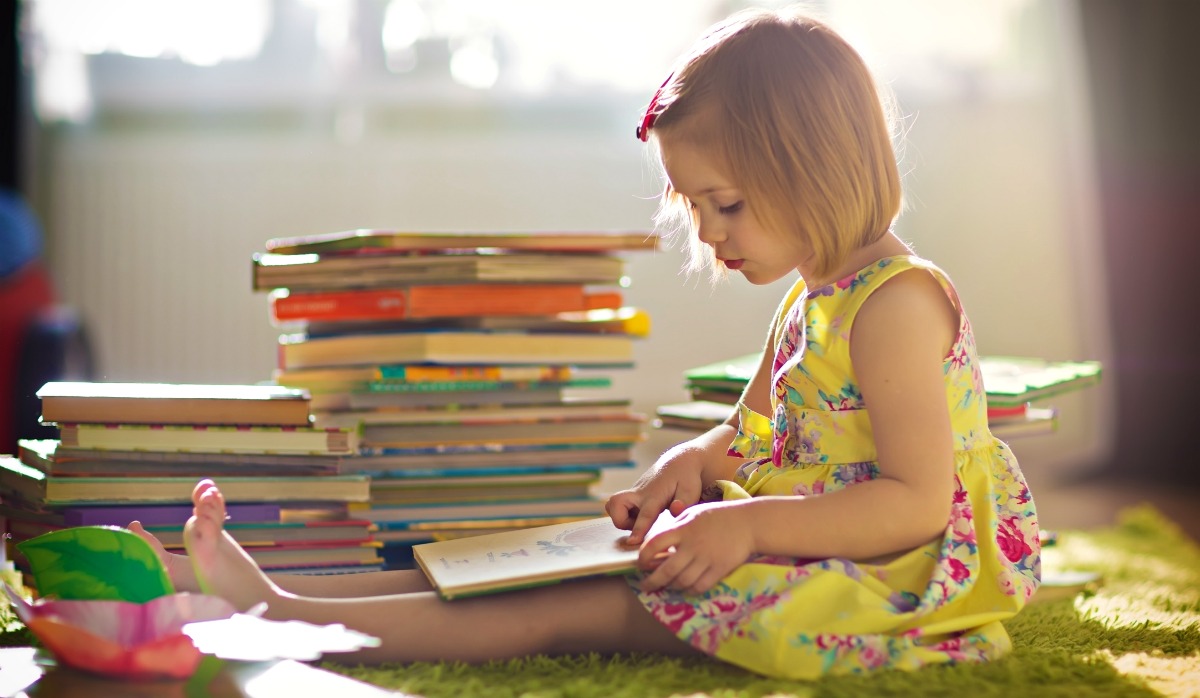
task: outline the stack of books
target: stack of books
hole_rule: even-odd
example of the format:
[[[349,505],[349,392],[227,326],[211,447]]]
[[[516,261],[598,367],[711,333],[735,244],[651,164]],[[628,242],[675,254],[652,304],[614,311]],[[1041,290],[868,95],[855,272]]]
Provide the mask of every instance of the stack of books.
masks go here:
[[[388,567],[412,567],[411,546],[429,541],[585,519],[603,513],[603,502],[591,493],[605,469],[633,467],[632,448],[644,436],[645,416],[633,412],[629,399],[591,396],[613,382],[609,370],[632,368],[634,342],[650,331],[645,311],[625,305],[621,288],[627,285],[625,253],[657,249],[657,238],[643,233],[410,233],[381,230],[359,230],[270,240],[252,262],[253,290],[267,292],[271,322],[281,330],[274,384],[310,391],[316,426],[357,430],[360,435],[357,456],[348,461],[353,471],[371,476],[370,503],[352,507],[353,514],[376,523]]]
[[[191,493],[198,479],[208,477],[218,481],[230,510],[229,529],[264,569],[328,573],[382,568],[370,522],[348,517],[349,505],[369,498],[369,477],[346,471],[342,461],[357,450],[358,434],[352,430],[313,426],[307,392],[267,385],[217,385],[51,382],[41,387],[42,421],[58,425],[60,439],[20,440],[18,455],[0,457],[0,509],[10,544],[65,527],[87,525],[124,526],[138,519],[169,548],[183,548],[182,529],[191,512]]]
[[[1018,437],[1049,434],[1057,429],[1058,409],[1040,403],[1046,398],[1098,384],[1101,376],[1101,364],[1097,361],[1052,361],[1038,358],[1003,356],[980,356],[980,368],[987,398],[989,428],[995,436],[1005,440]],[[724,422],[731,414],[761,358],[760,354],[751,354],[684,370],[684,384],[691,400],[657,407],[656,426],[696,431],[703,431]]]

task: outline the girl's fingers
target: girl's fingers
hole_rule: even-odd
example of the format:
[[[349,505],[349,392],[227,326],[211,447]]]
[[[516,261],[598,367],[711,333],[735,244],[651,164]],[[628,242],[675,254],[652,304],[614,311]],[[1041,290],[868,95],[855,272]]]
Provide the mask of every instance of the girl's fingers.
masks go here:
[[[663,561],[672,551],[672,547],[677,543],[672,531],[664,531],[658,533],[642,543],[638,558],[638,567],[644,570],[662,566]]]
[[[717,569],[711,566],[706,569],[702,575],[689,586],[687,590],[689,593],[698,595],[706,592],[717,584],[723,577]]]
[[[675,577],[669,582],[669,586],[682,591],[691,593],[693,589],[703,577],[709,568],[708,564],[699,558],[693,558],[688,565],[677,573]]]
[[[639,507],[637,517],[632,527],[628,542],[634,545],[640,545],[645,539],[646,534],[650,529],[666,506],[666,502],[647,500]]]
[[[632,527],[637,509],[636,505],[630,498],[620,495],[615,495],[608,499],[605,505],[606,512],[616,527],[624,530],[628,530]]]
[[[657,569],[643,579],[640,585],[641,590],[650,592],[670,586],[681,570],[686,568],[691,559],[677,552],[666,557]]]

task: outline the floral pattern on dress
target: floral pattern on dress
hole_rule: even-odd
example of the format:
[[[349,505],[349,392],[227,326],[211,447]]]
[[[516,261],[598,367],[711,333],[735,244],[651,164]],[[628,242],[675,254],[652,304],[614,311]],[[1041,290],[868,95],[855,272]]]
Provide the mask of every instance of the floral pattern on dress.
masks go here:
[[[879,477],[870,423],[849,359],[848,340],[857,310],[868,295],[897,273],[922,268],[936,277],[960,312],[960,330],[942,366],[955,443],[955,484],[947,523],[942,537],[883,564],[870,564],[835,558],[817,560],[761,555],[740,566],[707,592],[696,596],[669,590],[636,593],[655,617],[694,648],[767,676],[797,679],[898,668],[983,661],[1003,655],[1012,645],[1000,621],[1017,613],[1034,593],[1041,578],[1036,508],[1014,455],[988,431],[985,398],[972,329],[949,278],[929,262],[912,256],[885,258],[832,284],[808,292],[798,282],[776,320],[777,347],[772,364],[772,413],[764,417],[739,404],[739,432],[730,446],[729,455],[751,459],[737,471],[736,482],[723,484],[724,495],[817,497]]]

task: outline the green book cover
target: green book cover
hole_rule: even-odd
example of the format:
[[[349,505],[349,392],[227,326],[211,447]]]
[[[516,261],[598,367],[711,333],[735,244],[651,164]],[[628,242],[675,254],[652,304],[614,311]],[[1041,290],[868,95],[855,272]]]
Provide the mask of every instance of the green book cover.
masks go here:
[[[995,406],[1020,404],[1092,386],[1098,383],[1101,377],[1102,367],[1099,361],[1054,361],[1036,358],[1003,356],[982,356],[980,360],[980,368],[989,404]]]
[[[979,363],[985,390],[990,406],[1016,405],[1095,385],[1101,380],[1102,368],[1100,361],[1056,361],[1031,357],[999,356],[980,356]],[[710,395],[721,392],[740,393],[758,365],[759,355],[750,354],[689,369],[684,372],[687,387],[695,397],[704,392]]]

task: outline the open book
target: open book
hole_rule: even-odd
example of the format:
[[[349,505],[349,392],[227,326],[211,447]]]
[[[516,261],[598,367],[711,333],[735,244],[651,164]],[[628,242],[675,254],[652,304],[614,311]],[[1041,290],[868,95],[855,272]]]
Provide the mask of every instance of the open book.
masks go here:
[[[632,572],[636,566],[639,548],[624,545],[628,532],[615,527],[607,516],[585,520],[413,545],[414,558],[443,599],[453,599],[550,584],[571,579]]]

